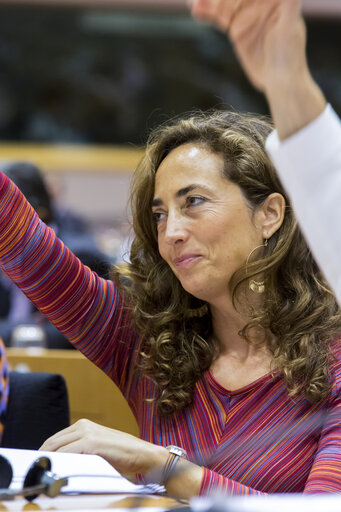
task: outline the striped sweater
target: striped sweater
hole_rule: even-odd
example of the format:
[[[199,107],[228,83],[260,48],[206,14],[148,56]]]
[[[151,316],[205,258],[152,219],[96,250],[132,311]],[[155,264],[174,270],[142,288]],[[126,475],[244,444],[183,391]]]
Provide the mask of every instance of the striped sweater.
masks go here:
[[[156,396],[155,386],[149,378],[133,372],[142,340],[132,328],[129,309],[125,308],[121,298],[111,281],[105,281],[85,267],[41,221],[19,191],[4,175],[0,174],[0,263],[4,271],[50,319],[73,344],[116,383],[127,400],[138,422],[141,438],[165,446],[173,444],[183,447],[193,461],[205,467],[200,493],[205,494],[218,488],[234,495],[268,493],[299,492],[309,493],[324,492],[341,492],[341,344],[335,343],[336,359],[331,368],[331,394],[323,403],[312,406],[302,396],[293,400],[289,399],[284,382],[279,374],[269,374],[236,391],[229,391],[220,386],[208,370],[197,382],[193,402],[191,406],[169,418],[160,417],[153,403],[144,399]]]

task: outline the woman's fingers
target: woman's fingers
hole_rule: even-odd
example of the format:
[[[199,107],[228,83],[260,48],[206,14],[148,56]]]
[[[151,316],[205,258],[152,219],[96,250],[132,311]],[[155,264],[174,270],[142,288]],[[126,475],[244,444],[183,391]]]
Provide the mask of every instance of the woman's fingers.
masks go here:
[[[46,440],[40,448],[40,450],[51,451],[60,451],[69,445],[73,443],[78,440],[86,438],[90,440],[92,436],[95,436],[95,432],[100,428],[106,428],[96,424],[90,421],[85,419],[81,419],[72,425],[58,432]]]
[[[191,10],[193,17],[199,20],[203,20],[208,21],[217,25],[220,29],[225,31],[229,29],[230,23],[234,13],[235,9],[239,7],[240,0],[193,0],[191,4]]]

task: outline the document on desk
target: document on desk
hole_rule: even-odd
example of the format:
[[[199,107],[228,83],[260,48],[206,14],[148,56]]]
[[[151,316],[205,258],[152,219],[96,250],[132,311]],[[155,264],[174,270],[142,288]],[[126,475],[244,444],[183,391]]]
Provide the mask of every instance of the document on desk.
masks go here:
[[[76,493],[78,494],[85,493],[89,494],[94,493],[146,493],[146,488],[142,485],[136,485],[125,478],[114,468],[100,456],[92,455],[68,453],[16,449],[0,448],[0,454],[7,459],[12,467],[13,473],[12,483],[9,488],[18,490],[22,488],[25,477],[32,464],[39,458],[45,456],[49,458],[52,466],[50,470],[60,478],[68,478],[68,484],[62,488],[61,493],[64,494]]]

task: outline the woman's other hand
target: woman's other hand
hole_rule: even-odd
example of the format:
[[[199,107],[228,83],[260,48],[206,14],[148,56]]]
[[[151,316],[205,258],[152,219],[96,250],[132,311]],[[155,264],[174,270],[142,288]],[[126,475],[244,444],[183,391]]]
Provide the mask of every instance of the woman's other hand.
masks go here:
[[[104,458],[122,474],[146,474],[154,468],[163,467],[168,457],[168,451],[166,448],[147,442],[127,433],[106,427],[85,419],[81,419],[69,427],[59,432],[47,439],[39,450],[77,453],[92,454],[98,455]]]
[[[127,433],[106,427],[85,419],[81,419],[72,425],[50,437],[45,441],[39,450],[90,454],[99,455],[105,459],[123,475],[134,475],[139,474],[156,477],[156,481],[161,479],[164,467],[169,456],[168,450],[164,447],[149,443]],[[186,460],[181,460],[177,465],[174,474],[166,485],[168,493],[175,497],[187,499],[198,494],[200,489],[203,472],[202,468]]]

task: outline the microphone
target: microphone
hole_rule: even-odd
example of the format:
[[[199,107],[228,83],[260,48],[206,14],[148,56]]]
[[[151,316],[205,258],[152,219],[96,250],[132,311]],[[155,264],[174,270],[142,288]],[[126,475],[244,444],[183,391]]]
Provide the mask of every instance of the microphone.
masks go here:
[[[13,477],[13,470],[8,460],[0,454],[0,501],[11,500],[18,496],[24,496],[28,501],[32,501],[35,499],[41,494],[51,497],[57,496],[63,486],[67,485],[68,481],[67,478],[60,478],[51,471],[51,460],[47,457],[40,457],[30,467],[25,477],[23,488],[19,490],[8,489]]]

